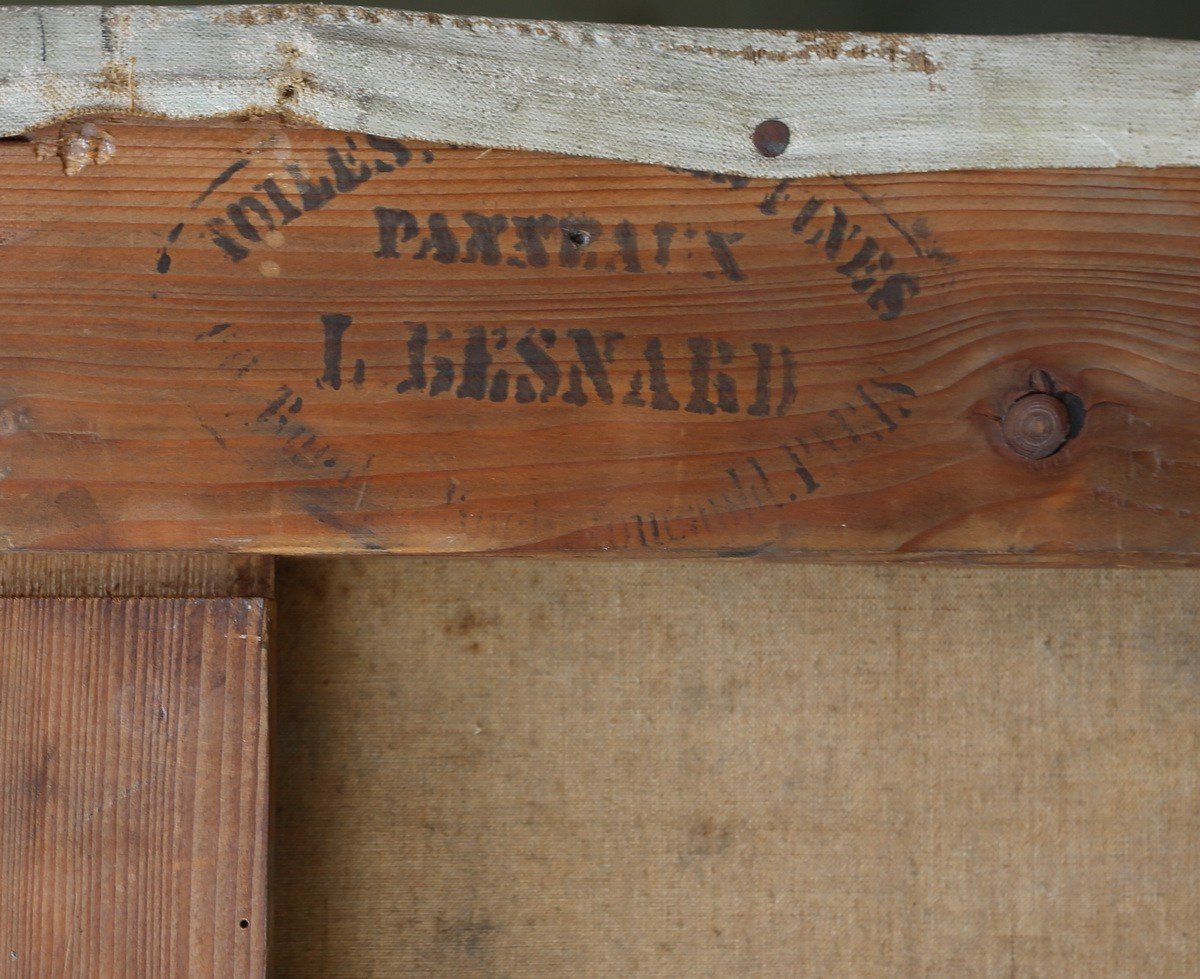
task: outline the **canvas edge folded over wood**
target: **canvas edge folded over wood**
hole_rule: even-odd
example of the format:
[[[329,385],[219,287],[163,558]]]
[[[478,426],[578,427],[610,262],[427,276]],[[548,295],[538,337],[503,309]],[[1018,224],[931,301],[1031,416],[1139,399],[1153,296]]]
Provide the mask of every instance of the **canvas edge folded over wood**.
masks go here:
[[[384,136],[561,153],[773,178],[965,169],[1200,165],[1200,42],[1077,35],[1009,37],[928,36],[632,27],[455,17],[339,5],[191,7],[0,7],[0,134],[11,135],[60,120],[95,113],[123,113],[180,120],[277,113],[307,124]],[[780,156],[763,157],[751,137],[757,124],[772,118],[787,123],[791,140]]]

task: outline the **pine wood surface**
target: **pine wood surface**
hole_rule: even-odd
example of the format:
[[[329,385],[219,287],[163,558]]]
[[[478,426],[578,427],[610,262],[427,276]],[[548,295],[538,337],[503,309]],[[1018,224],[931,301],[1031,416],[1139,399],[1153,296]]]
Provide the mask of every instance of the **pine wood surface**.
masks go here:
[[[31,596],[0,598],[0,947],[5,975],[34,977],[76,975],[261,975],[264,970],[267,928],[267,602],[261,597],[208,598],[81,598]]]
[[[98,118],[0,143],[0,302],[0,547],[22,549],[720,554],[859,559],[1178,564],[1196,561],[1200,399],[1200,175],[1194,169],[965,172],[769,182],[533,153],[414,144],[286,126],[268,118],[198,125]],[[1018,397],[1049,393],[1068,412],[1069,440],[1045,459],[1023,459],[1005,443],[1001,422]]]
[[[0,555],[0,597],[158,597],[221,598],[225,597],[270,598],[273,592],[273,560],[264,556],[209,553],[113,552],[102,555],[74,552],[13,552]]]

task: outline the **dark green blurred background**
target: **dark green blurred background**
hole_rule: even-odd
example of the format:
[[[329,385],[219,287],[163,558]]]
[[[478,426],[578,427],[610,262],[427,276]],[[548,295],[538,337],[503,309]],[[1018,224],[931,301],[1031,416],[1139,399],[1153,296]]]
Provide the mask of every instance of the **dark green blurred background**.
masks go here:
[[[799,0],[591,0],[410,0],[404,3],[378,3],[369,5],[472,15],[664,25],[728,27],[1001,34],[1053,32],[1082,32],[1200,39],[1200,0],[1152,0],[1142,4],[1121,0],[974,0]]]

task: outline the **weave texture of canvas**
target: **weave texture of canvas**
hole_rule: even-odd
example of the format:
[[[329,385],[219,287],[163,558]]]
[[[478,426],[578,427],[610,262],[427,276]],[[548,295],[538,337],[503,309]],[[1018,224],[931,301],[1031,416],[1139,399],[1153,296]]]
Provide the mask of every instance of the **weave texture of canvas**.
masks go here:
[[[1200,662],[1197,653],[1196,572],[858,568],[727,563],[425,560],[383,558],[285,563],[280,578],[275,961],[281,974],[468,976],[1184,976],[1200,972]]]

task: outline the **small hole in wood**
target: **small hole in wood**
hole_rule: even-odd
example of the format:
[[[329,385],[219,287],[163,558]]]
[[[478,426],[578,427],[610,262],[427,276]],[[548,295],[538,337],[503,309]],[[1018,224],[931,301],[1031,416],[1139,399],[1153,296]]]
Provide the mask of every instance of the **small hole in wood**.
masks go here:
[[[590,243],[591,237],[588,232],[578,229],[571,229],[565,232],[567,238],[574,244],[581,247]]]
[[[249,921],[246,919],[241,919],[239,922],[239,927],[246,930],[249,926]]]

